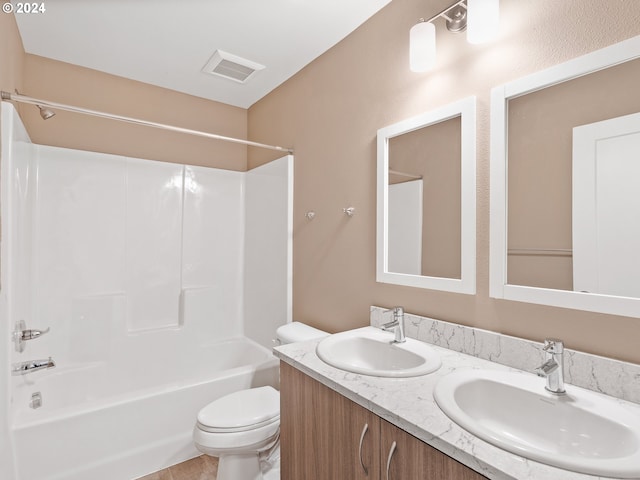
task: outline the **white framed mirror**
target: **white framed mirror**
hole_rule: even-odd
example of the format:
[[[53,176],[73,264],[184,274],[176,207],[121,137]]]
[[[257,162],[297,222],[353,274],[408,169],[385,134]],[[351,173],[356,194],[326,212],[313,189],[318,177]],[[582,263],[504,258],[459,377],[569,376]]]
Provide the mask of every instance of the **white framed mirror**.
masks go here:
[[[476,98],[470,97],[377,130],[377,282],[469,294],[475,294],[476,204]]]
[[[490,297],[640,318],[640,153],[640,35],[493,89],[491,103]]]

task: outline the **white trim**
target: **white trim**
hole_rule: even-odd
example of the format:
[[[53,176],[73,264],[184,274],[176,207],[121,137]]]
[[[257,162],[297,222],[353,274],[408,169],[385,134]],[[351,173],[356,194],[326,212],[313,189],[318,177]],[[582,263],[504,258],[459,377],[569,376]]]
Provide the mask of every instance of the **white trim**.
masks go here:
[[[294,209],[294,155],[290,154],[286,156],[288,166],[287,173],[288,171],[287,181],[288,187],[287,198],[287,227],[288,231],[287,236],[287,296],[287,316],[286,323],[291,323],[293,320],[293,231]]]
[[[469,97],[431,111],[380,129],[377,135],[377,219],[376,280],[379,282],[460,293],[475,294],[476,288],[476,97]],[[389,139],[415,130],[453,118],[461,116],[461,279],[402,274],[388,271],[386,233],[388,229],[388,145]]]

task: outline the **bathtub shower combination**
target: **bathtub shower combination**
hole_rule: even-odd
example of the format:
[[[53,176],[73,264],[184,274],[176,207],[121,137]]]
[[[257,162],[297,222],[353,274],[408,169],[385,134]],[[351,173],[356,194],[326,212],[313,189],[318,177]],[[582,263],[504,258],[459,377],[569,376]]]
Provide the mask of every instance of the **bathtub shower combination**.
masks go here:
[[[13,450],[17,480],[115,480],[135,478],[198,455],[191,438],[196,412],[213,400],[236,390],[265,385],[278,386],[278,365],[269,348],[274,330],[290,320],[291,275],[292,159],[290,155],[245,173],[130,158],[32,144],[11,104],[2,103],[2,328],[10,339],[14,328],[49,331],[25,343],[22,353],[12,345],[2,382],[10,387],[8,395],[0,405],[7,405],[10,443]],[[12,366],[51,357],[56,367],[10,376]]]

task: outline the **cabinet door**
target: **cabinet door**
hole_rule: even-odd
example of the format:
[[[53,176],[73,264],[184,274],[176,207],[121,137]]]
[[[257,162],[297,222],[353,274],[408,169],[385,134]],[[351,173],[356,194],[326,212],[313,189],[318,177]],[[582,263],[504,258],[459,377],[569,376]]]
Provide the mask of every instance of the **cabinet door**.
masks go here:
[[[478,480],[487,478],[467,467],[386,421],[381,420],[381,445],[382,451],[381,480]]]
[[[281,480],[379,480],[380,463],[379,450],[380,419],[372,413],[285,363],[281,362],[280,366],[281,380]]]

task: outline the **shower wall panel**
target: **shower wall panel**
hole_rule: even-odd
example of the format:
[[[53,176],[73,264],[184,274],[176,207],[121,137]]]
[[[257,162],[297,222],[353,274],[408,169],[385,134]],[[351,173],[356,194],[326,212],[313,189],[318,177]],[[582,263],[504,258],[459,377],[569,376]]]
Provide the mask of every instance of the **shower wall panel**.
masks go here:
[[[185,329],[198,329],[197,343],[204,346],[209,345],[221,338],[239,337],[243,335],[242,309],[243,293],[242,274],[243,260],[245,213],[244,202],[245,174],[202,167],[186,166],[184,180],[183,251],[182,265],[183,309],[184,318],[189,318],[189,324],[185,323]]]
[[[127,159],[125,215],[126,221],[125,287],[127,303],[127,326],[129,331],[133,331],[180,326],[179,305],[181,289],[181,250],[182,228],[183,166],[175,164],[131,159]]]
[[[58,365],[51,374],[88,369],[89,378],[95,378],[80,397],[88,398],[121,392],[147,385],[160,384],[169,377],[181,354],[198,345],[208,345],[243,334],[242,306],[243,294],[244,173],[196,167],[45,146],[31,146],[38,152],[35,160],[25,156],[16,157],[13,176],[21,180],[15,188],[15,207],[20,224],[12,244],[22,249],[15,263],[29,268],[15,270],[15,304],[20,319],[24,319],[30,328],[51,328],[51,332],[40,340],[28,343],[25,353],[12,355],[12,361],[52,356]],[[29,378],[15,377],[13,383],[17,390],[31,391],[34,387]],[[141,361],[141,355],[162,360],[151,364]],[[24,271],[31,274],[21,277],[16,273]]]
[[[293,226],[293,156],[286,156],[247,172],[246,207],[245,260],[244,282],[245,302],[244,316],[245,322],[245,335],[263,345],[271,348],[277,327],[292,320],[292,246],[291,242]]]
[[[42,146],[37,146],[38,156],[36,163],[37,183],[33,242],[34,284],[32,289],[35,312],[28,323],[41,328],[52,327],[51,338],[63,341],[62,330],[70,332],[81,317],[72,316],[73,304],[76,299],[100,295],[124,294],[125,258],[126,158],[109,155]],[[70,351],[73,346],[69,344],[70,338],[66,337],[65,345],[58,346]],[[29,347],[40,346],[43,339]]]
[[[15,478],[14,460],[15,456],[14,445],[9,434],[11,392],[10,387],[10,360],[13,348],[11,333],[13,329],[12,317],[19,318],[30,313],[30,303],[24,294],[30,282],[31,264],[24,252],[30,251],[30,243],[16,243],[22,237],[21,232],[31,235],[32,218],[30,213],[32,204],[31,190],[34,186],[32,167],[35,151],[14,107],[3,101],[0,106],[0,124],[2,128],[0,159],[2,186],[0,190],[1,222],[0,255],[1,260],[0,269],[0,478],[10,480]],[[23,159],[21,168],[15,168],[13,160],[16,156]],[[17,257],[22,257],[22,262],[12,261]],[[16,214],[8,214],[11,210]]]

